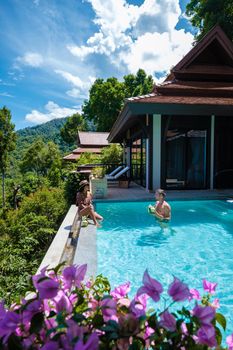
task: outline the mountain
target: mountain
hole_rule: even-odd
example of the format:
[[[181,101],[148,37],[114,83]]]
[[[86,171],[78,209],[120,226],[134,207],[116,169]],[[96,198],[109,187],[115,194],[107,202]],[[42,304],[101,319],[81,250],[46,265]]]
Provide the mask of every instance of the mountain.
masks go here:
[[[23,129],[21,129],[16,132],[17,136],[17,143],[15,155],[17,159],[20,159],[22,155],[26,148],[32,144],[37,138],[41,138],[45,142],[52,141],[59,146],[61,153],[64,154],[72,150],[76,146],[70,146],[65,143],[62,139],[60,135],[60,131],[63,126],[66,122],[68,118],[60,118],[35,126],[31,127],[27,127]]]

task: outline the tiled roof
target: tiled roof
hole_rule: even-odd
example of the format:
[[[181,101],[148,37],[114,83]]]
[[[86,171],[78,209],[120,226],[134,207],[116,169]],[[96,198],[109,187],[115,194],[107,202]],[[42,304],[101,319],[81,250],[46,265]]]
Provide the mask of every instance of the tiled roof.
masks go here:
[[[76,154],[79,154],[87,152],[94,153],[101,153],[101,151],[103,147],[79,147],[74,150],[72,152]]]
[[[107,146],[108,144],[108,140],[107,140],[109,133],[107,132],[83,132],[79,131],[78,134],[80,145],[86,145],[91,146],[89,145],[98,146]]]

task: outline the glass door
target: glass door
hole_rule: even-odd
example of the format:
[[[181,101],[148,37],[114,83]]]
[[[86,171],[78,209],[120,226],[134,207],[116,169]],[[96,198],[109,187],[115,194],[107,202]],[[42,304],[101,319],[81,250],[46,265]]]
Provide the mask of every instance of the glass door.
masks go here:
[[[187,189],[185,188],[194,189],[199,189],[206,188],[206,158],[207,136],[207,130],[184,130],[172,129],[167,131],[166,144],[166,187],[173,189]]]

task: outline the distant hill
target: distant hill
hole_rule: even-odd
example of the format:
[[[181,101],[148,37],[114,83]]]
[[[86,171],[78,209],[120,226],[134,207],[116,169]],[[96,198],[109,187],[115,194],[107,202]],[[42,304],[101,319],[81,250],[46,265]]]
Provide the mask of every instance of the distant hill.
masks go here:
[[[62,139],[60,135],[60,130],[66,122],[68,118],[60,118],[35,126],[31,127],[27,127],[23,129],[21,129],[16,132],[17,136],[17,143],[15,155],[16,159],[20,159],[24,150],[34,142],[37,138],[41,138],[45,142],[52,141],[59,146],[61,153],[64,154],[68,152],[74,148],[73,146],[68,146]]]

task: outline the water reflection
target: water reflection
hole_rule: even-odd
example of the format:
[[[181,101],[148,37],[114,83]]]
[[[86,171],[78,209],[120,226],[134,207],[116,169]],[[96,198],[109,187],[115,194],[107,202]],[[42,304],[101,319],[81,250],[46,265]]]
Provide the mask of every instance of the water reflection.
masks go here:
[[[155,220],[155,225],[154,229],[150,230],[145,230],[138,239],[137,241],[137,245],[140,246],[148,246],[159,247],[162,245],[171,237],[177,232],[174,230],[169,222],[162,222],[156,219]]]

